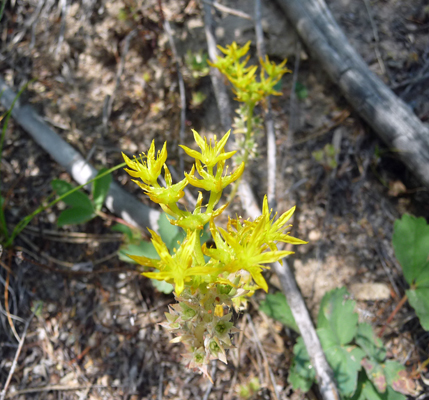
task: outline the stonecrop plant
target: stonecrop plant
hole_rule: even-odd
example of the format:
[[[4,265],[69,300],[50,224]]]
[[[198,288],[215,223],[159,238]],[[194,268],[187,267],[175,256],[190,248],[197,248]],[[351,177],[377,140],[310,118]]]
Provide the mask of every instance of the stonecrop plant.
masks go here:
[[[268,292],[268,286],[262,274],[263,270],[270,268],[266,265],[280,260],[293,252],[278,249],[277,243],[305,244],[306,242],[289,235],[287,223],[294,211],[295,206],[277,218],[277,213],[273,217],[265,196],[261,216],[254,221],[229,218],[226,229],[219,227],[215,220],[228,207],[228,203],[219,205],[223,191],[226,187],[240,178],[244,169],[244,162],[229,174],[226,163],[236,152],[225,152],[224,148],[230,134],[226,133],[219,141],[201,137],[197,132],[193,131],[195,140],[200,152],[181,145],[187,154],[195,160],[194,166],[182,181],[174,184],[166,163],[167,155],[166,144],[156,153],[154,141],[147,152],[133,159],[123,156],[128,167],[126,171],[154,202],[159,204],[168,217],[171,224],[178,226],[186,232],[186,236],[171,253],[159,235],[151,229],[152,241],[160,259],[129,255],[135,262],[154,270],[142,273],[146,277],[170,283],[174,286],[174,292],[177,303],[171,306],[162,325],[176,335],[174,342],[182,342],[186,348],[187,367],[198,369],[209,377],[207,367],[210,360],[217,359],[227,363],[225,350],[232,346],[230,335],[238,331],[231,321],[233,308],[237,311],[245,307],[246,301],[259,287]],[[210,193],[206,197],[200,192],[193,212],[186,210],[179,202],[188,184]],[[207,223],[215,246],[201,245],[201,236]],[[165,186],[161,186],[157,181],[164,168]]]
[[[249,157],[255,155],[256,149],[255,134],[258,130],[261,124],[259,118],[254,115],[255,106],[270,95],[278,96],[283,94],[277,90],[281,79],[284,74],[291,72],[286,66],[287,59],[278,64],[269,60],[267,55],[264,60],[260,59],[260,68],[259,79],[257,73],[258,65],[248,65],[250,57],[248,54],[251,43],[250,41],[241,47],[235,42],[225,48],[218,46],[219,49],[225,56],[219,56],[214,63],[208,61],[209,65],[218,69],[228,80],[232,85],[232,89],[237,101],[241,104],[240,108],[236,111],[238,116],[235,120],[235,129],[234,133],[244,133],[245,135],[239,146],[243,151],[240,157],[246,164]]]

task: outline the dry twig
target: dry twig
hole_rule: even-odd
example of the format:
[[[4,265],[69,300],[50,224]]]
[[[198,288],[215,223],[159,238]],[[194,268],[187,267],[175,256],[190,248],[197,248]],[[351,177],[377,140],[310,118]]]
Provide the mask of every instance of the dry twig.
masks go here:
[[[19,345],[14,358],[8,377],[4,385],[4,387],[1,393],[0,394],[0,400],[4,400],[6,396],[7,392],[9,386],[15,370],[17,365],[18,359],[20,354],[27,334],[28,328],[35,314],[38,310],[38,306],[33,312],[26,322],[22,336],[22,337],[19,342]]]
[[[271,368],[269,364],[267,356],[265,351],[262,345],[260,340],[253,322],[250,316],[247,312],[246,316],[249,324],[252,330],[253,336],[259,350],[262,355],[265,364],[268,370],[270,378],[273,388],[273,392],[277,400],[279,399],[279,394],[277,388],[276,382]]]
[[[266,99],[265,123],[267,140],[267,193],[269,208],[276,208],[276,172],[277,168],[276,163],[276,136],[274,126],[274,122],[272,113],[271,100],[270,95]],[[255,0],[255,24],[256,38],[258,57],[261,59],[265,59],[265,48],[262,25],[261,18],[261,0]]]
[[[204,4],[206,4],[215,8],[221,11],[231,15],[237,16],[237,17],[249,20],[253,20],[251,16],[248,14],[244,12],[237,10],[231,8],[223,5],[215,1],[212,2],[207,0],[202,0]]]

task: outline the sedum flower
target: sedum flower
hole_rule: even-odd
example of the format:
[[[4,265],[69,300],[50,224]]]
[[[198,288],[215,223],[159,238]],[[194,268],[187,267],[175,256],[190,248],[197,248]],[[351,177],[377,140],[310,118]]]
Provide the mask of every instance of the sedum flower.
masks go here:
[[[196,168],[199,174],[203,179],[199,179],[195,178],[193,168],[189,174],[184,173],[188,181],[192,186],[202,188],[206,190],[214,193],[218,193],[222,192],[224,188],[231,184],[233,182],[240,178],[244,171],[245,166],[244,162],[231,174],[222,176],[224,167],[224,162],[220,161],[218,164],[216,174],[205,171],[198,159],[196,159]]]
[[[199,160],[209,168],[213,168],[216,164],[227,159],[231,158],[237,151],[228,152],[224,152],[224,147],[230,135],[230,130],[225,134],[218,143],[215,136],[212,144],[211,138],[208,143],[206,137],[204,141],[201,137],[195,130],[192,130],[194,135],[195,140],[197,144],[201,149],[201,153],[200,153],[185,146],[180,145],[188,155],[192,157],[196,160]]]
[[[175,184],[172,184],[172,178],[167,166],[164,164],[165,175],[166,187],[162,187],[157,184],[153,186],[148,185],[135,180],[132,181],[142,188],[152,201],[159,204],[163,204],[167,205],[170,204],[175,203],[179,200],[184,196],[184,189],[188,183],[187,178]]]
[[[143,156],[147,157],[145,161],[140,161],[136,158],[132,160],[122,153],[123,158],[127,165],[131,169],[125,169],[128,174],[135,178],[139,178],[148,185],[153,185],[157,183],[157,180],[161,172],[163,166],[167,158],[166,141],[164,144],[162,150],[158,152],[157,159],[155,156],[155,143],[153,139],[147,155],[144,154],[140,155],[140,159],[142,160]]]
[[[146,272],[142,274],[149,278],[174,283],[175,285],[175,290],[178,295],[184,290],[185,282],[190,281],[191,277],[197,275],[201,274],[205,275],[212,270],[208,267],[192,267],[193,257],[195,246],[197,231],[191,233],[188,231],[187,237],[173,256],[171,255],[167,247],[159,235],[149,229],[152,236],[152,242],[161,260],[153,260],[145,257],[129,255],[129,257],[142,265],[157,268],[159,272]]]

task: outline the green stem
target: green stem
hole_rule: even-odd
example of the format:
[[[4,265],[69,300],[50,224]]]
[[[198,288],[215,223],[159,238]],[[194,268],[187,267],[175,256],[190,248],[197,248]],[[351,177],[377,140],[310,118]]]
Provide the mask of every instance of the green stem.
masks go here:
[[[249,149],[249,141],[251,140],[253,132],[253,113],[255,105],[254,103],[247,103],[247,111],[246,132],[246,136],[244,144],[244,153],[243,160],[245,165],[247,165],[248,160],[250,152]],[[231,202],[234,198],[237,192],[238,188],[241,178],[234,182],[233,188],[228,197],[228,202]]]
[[[5,248],[11,246],[16,236],[20,234],[23,229],[30,223],[35,216],[47,209],[53,206],[66,197],[72,193],[80,189],[102,177],[109,174],[114,171],[123,167],[126,166],[126,163],[122,163],[98,175],[84,184],[76,187],[44,206],[40,206],[34,211],[29,215],[23,218],[15,227],[10,237],[5,244]]]
[[[205,261],[203,252],[202,252],[200,236],[202,230],[198,229],[196,231],[195,251],[195,258],[196,258],[198,263],[200,266],[204,266],[206,263]]]

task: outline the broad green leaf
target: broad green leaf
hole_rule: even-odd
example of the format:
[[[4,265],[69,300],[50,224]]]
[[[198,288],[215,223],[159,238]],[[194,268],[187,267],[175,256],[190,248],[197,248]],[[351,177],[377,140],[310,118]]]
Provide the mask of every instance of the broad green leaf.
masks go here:
[[[387,387],[387,390],[383,393],[378,392],[376,388],[368,378],[364,372],[359,373],[358,387],[353,397],[347,399],[354,400],[406,400],[406,397],[399,393],[395,391],[390,387]]]
[[[341,288],[335,289],[325,294],[322,300],[318,316],[318,328],[326,329],[330,331],[330,335],[334,337],[336,345],[343,345],[352,341],[357,331],[358,315],[354,312],[355,302],[351,300],[347,300],[346,297],[348,293],[345,287]]]
[[[291,310],[283,293],[282,292],[278,292],[274,294],[267,294],[265,300],[261,302],[259,309],[272,318],[280,322],[284,325],[290,328],[299,333],[299,329],[292,314]]]
[[[333,370],[335,379],[336,379],[339,391],[345,396],[351,396],[355,393],[357,386],[357,381],[358,373],[361,368],[361,362],[365,354],[363,350],[358,347],[352,346],[340,346],[328,327],[323,329],[316,329],[328,362]]]
[[[288,380],[292,385],[295,390],[299,388],[304,392],[307,392],[311,387],[315,379],[315,371],[310,363],[310,359],[303,340],[302,337],[299,337],[293,349],[294,354],[294,358],[292,364],[289,374]]]
[[[296,95],[299,100],[303,100],[307,98],[308,96],[308,91],[306,87],[306,86],[299,82],[297,82],[295,87],[295,91]]]
[[[355,338],[356,343],[365,351],[367,355],[373,358],[380,363],[384,361],[386,357],[386,351],[381,341],[375,334],[372,328],[369,324],[365,323],[359,323],[357,331]]]
[[[159,259],[158,253],[156,251],[152,243],[142,239],[136,243],[131,243],[121,246],[118,255],[121,260],[131,263],[136,264],[135,261],[128,257],[128,254],[138,256],[143,256],[154,259]]]
[[[403,394],[408,395],[414,396],[419,393],[415,390],[415,384],[413,380],[409,378],[404,366],[398,362],[391,360],[387,360],[385,363],[385,373],[388,384],[396,391]]]
[[[134,235],[133,229],[132,229],[128,226],[122,224],[118,224],[111,227],[111,231],[120,232],[124,234],[125,234],[128,241],[131,241]]]
[[[168,248],[171,243],[173,238],[179,233],[180,228],[176,226],[171,224],[168,219],[166,214],[162,211],[158,220],[159,232],[159,234],[164,242],[167,246]]]
[[[59,227],[66,225],[76,224],[83,223],[90,220],[95,216],[92,209],[89,209],[77,207],[72,207],[62,211],[58,218],[57,223]]]
[[[384,393],[387,387],[387,383],[385,375],[383,366],[373,359],[369,358],[364,358],[361,363],[364,368],[366,372],[368,377],[375,386],[379,393]]]
[[[77,190],[69,195],[62,199],[67,205],[74,207],[78,207],[82,209],[91,210],[89,211],[94,212],[94,207],[91,201],[88,196],[81,191]],[[62,196],[74,188],[72,185],[65,181],[58,179],[54,179],[51,183],[52,188],[57,192],[58,196]]]
[[[417,286],[420,284],[419,279],[423,272],[429,268],[429,227],[424,218],[417,218],[406,213],[401,220],[396,220],[394,226],[394,231],[392,241],[396,257],[399,261],[403,269],[404,276],[407,282],[411,285],[416,284]],[[429,273],[422,274],[427,278]]]
[[[165,294],[169,294],[173,292],[174,288],[171,284],[164,281],[154,280],[156,279],[151,279],[152,284],[158,291],[163,293]]]
[[[93,182],[92,192],[93,196],[93,203],[97,211],[100,211],[102,207],[108,192],[112,179],[111,174],[107,174],[100,178],[99,178]],[[106,168],[102,168],[97,175],[98,176],[108,170]]]
[[[429,331],[429,287],[421,287],[414,290],[407,290],[406,293],[410,304],[414,309],[419,319],[422,326],[425,330]]]

